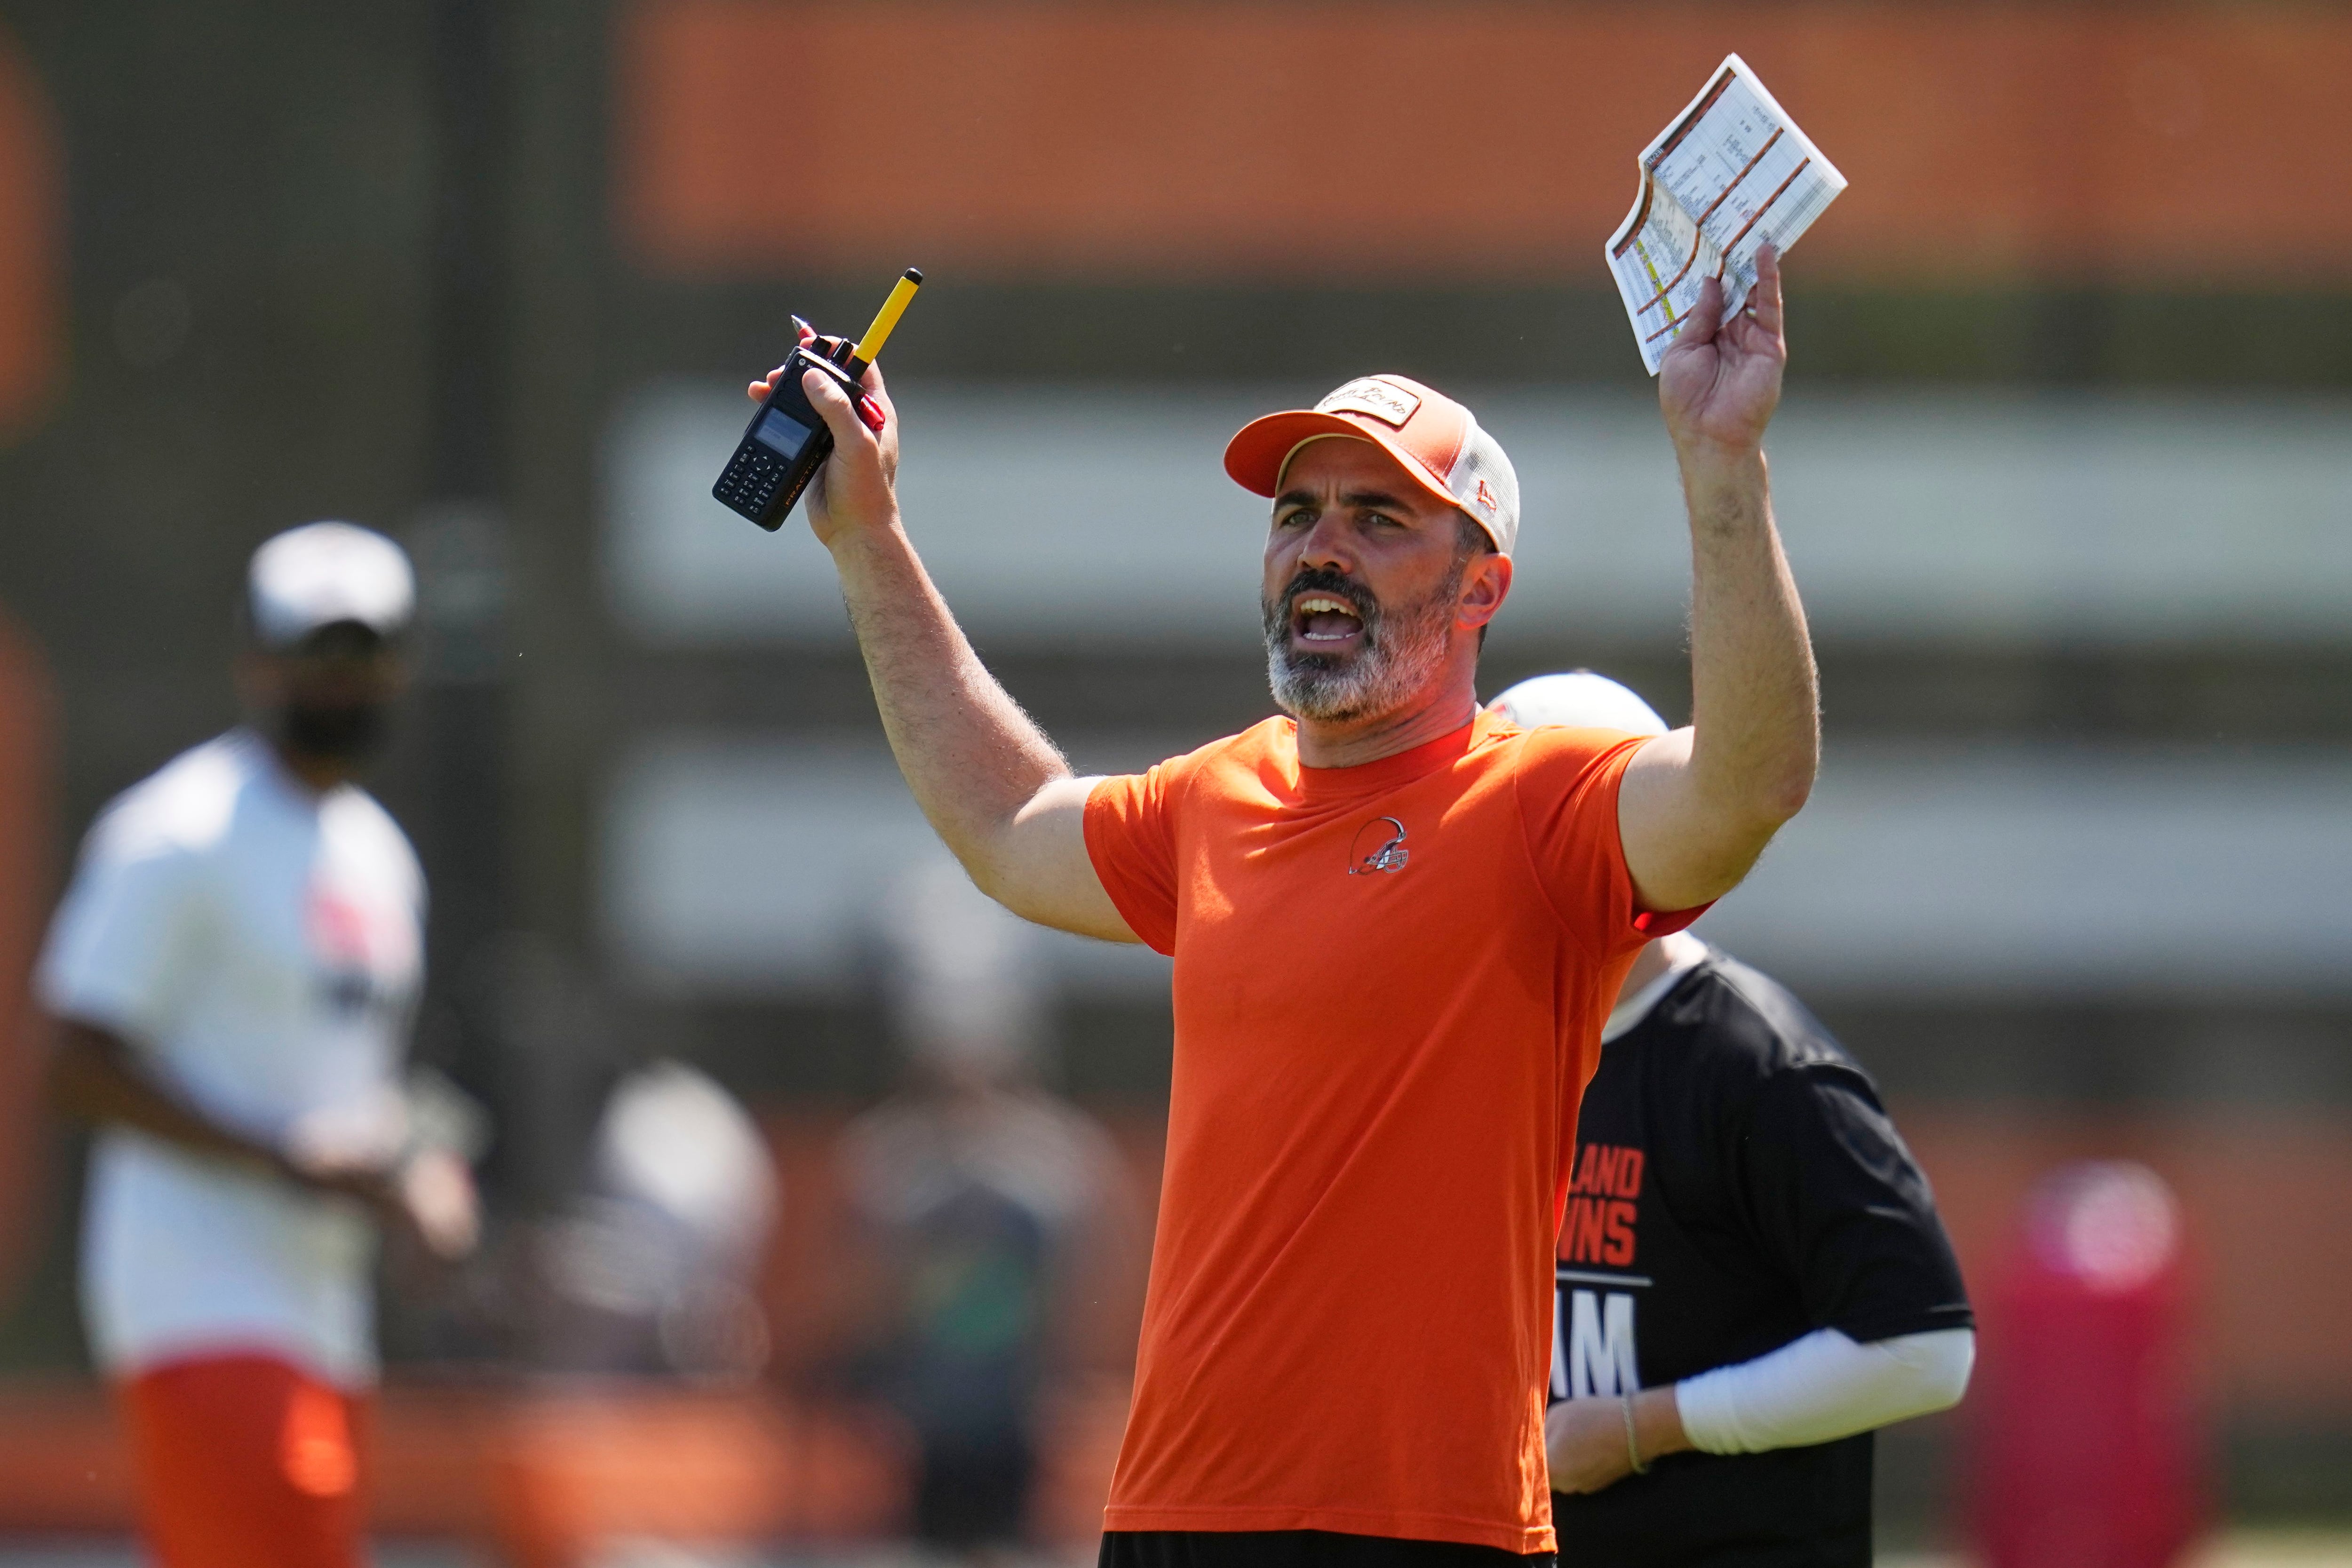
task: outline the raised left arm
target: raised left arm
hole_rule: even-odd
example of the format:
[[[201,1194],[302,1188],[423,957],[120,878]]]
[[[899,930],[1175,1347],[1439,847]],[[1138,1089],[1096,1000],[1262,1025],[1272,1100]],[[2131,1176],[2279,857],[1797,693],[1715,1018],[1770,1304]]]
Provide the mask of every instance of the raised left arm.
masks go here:
[[[1692,532],[1694,583],[1691,623],[1693,725],[1648,742],[1628,765],[1620,791],[1620,837],[1637,894],[1647,910],[1676,910],[1709,902],[1739,883],[1780,826],[1802,807],[1812,784],[1819,755],[1818,683],[1803,612],[1774,526],[1762,438],[1779,400],[1786,356],[1778,258],[1769,247],[1759,256],[1758,282],[1741,313],[1724,321],[1720,285],[1713,281],[1665,358],[1660,378],[1661,404],[1676,452]]]

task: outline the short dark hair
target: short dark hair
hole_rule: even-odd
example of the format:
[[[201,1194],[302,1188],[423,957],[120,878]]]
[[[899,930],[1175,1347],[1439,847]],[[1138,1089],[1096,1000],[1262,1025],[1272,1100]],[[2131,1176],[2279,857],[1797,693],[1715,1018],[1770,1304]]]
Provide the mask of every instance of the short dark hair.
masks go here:
[[[1459,560],[1465,562],[1492,551],[1494,547],[1491,535],[1466,510],[1457,507],[1455,512],[1457,522],[1456,553]]]
[[[1495,547],[1491,535],[1466,510],[1457,507],[1455,512],[1457,522],[1457,536],[1455,554],[1455,566],[1457,570],[1479,555],[1493,552]],[[1483,625],[1479,629],[1478,647],[1483,650],[1488,627]]]

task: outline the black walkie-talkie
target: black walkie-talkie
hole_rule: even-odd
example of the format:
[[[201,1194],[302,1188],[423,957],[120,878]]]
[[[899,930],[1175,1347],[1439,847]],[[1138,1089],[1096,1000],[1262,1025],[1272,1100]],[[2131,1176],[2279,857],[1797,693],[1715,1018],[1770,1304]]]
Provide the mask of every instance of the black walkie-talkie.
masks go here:
[[[802,388],[803,376],[812,368],[833,377],[861,412],[874,405],[864,401],[860,381],[923,280],[919,269],[908,268],[862,341],[833,341],[829,354],[811,352],[815,345],[795,346],[761,406],[753,416],[711,492],[719,501],[770,531],[778,529],[835,447],[833,437]]]

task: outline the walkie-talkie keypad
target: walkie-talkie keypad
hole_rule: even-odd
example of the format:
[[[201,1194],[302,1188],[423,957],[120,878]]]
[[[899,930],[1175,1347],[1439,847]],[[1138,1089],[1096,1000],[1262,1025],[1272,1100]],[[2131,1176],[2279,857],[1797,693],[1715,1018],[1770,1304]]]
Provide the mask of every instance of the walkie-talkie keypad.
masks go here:
[[[745,443],[730,462],[714,487],[714,497],[740,512],[756,518],[766,511],[784,474],[786,464],[757,443]]]
[[[821,369],[846,385],[846,379],[838,368],[797,348],[790,357],[765,402],[747,425],[730,460],[711,489],[714,499],[770,531],[778,529],[834,447],[822,418],[808,402],[798,379],[807,369]]]

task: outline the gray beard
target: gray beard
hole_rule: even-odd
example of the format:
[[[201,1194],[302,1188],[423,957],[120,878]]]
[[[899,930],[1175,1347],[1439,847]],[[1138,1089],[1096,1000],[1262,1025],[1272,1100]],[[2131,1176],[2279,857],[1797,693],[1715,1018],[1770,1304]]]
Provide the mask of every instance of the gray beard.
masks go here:
[[[1447,581],[1425,600],[1392,612],[1359,601],[1364,622],[1363,648],[1352,660],[1344,663],[1332,656],[1294,650],[1290,642],[1289,595],[1264,607],[1270,688],[1279,707],[1296,719],[1318,722],[1341,722],[1377,718],[1402,708],[1417,696],[1445,654],[1454,613],[1467,561],[1458,563]]]

